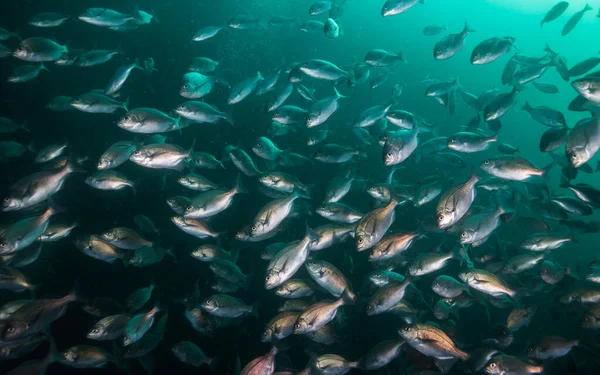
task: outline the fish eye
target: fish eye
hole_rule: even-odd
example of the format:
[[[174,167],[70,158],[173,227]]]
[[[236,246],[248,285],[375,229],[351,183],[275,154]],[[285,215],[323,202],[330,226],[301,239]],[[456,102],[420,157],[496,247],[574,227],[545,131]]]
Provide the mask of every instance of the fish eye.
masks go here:
[[[302,326],[298,323],[297,323],[293,326],[296,328],[300,328]]]
[[[370,304],[369,305],[368,304],[366,308],[368,309],[366,310],[372,310],[373,308],[374,307]]]
[[[309,65],[308,62],[304,63],[305,68],[306,67],[310,66]]]
[[[9,198],[7,197],[5,197],[4,200],[4,202],[9,202]]]
[[[435,285],[435,286],[440,287],[441,287],[441,283],[440,282],[436,282]]]
[[[255,147],[260,148],[262,148],[262,144],[258,143],[257,143]]]
[[[485,164],[487,165],[491,163],[490,162],[489,160],[485,160],[484,163]]]
[[[450,141],[450,142],[455,143],[457,142],[457,138],[452,138]]]
[[[99,331],[99,329],[95,328],[90,332],[94,333],[98,333]]]
[[[209,299],[209,300],[206,301],[206,305],[211,306],[213,303],[213,301]]]
[[[467,232],[462,232],[461,235],[462,238],[465,238],[467,236]]]
[[[438,220],[440,221],[444,220],[444,215],[440,215],[439,217],[438,215]]]
[[[270,276],[266,276],[266,279],[265,277],[266,281],[270,281],[271,277]]]
[[[527,351],[528,353],[532,353],[533,352],[533,348],[528,348]]]
[[[362,244],[364,242],[363,238],[359,238],[358,241],[359,244]]]
[[[388,152],[386,155],[387,158],[391,158],[393,155],[393,153],[392,152]]]
[[[375,276],[377,277],[381,277],[381,273],[376,273]]]
[[[16,330],[17,329],[13,327],[9,327],[7,330],[8,333],[14,333]]]
[[[252,231],[256,231],[257,229],[257,227],[256,226],[252,226],[251,229]]]
[[[136,155],[140,155],[140,151],[139,150],[135,150],[133,154]]]
[[[587,316],[583,318],[583,322],[588,322],[589,320],[589,319]]]
[[[186,84],[182,86],[184,87],[182,88],[186,89],[190,86]]]
[[[496,368],[497,364],[495,362],[491,362],[493,363],[490,363],[490,367],[492,368]]]
[[[575,153],[571,153],[571,155],[570,155],[572,159],[577,159],[577,155]]]
[[[404,331],[409,332],[413,329],[410,327],[406,327],[405,326]]]
[[[185,109],[185,106],[182,105],[178,108],[182,110]]]
[[[186,212],[187,210],[188,212],[193,210],[193,207],[191,206],[187,206],[186,208]]]

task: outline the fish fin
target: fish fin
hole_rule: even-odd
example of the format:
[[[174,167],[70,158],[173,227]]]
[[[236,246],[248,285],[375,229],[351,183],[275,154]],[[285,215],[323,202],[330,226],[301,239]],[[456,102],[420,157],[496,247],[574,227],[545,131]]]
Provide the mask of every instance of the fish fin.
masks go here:
[[[253,304],[252,304],[251,308],[250,315],[257,318],[258,320],[259,316],[259,313],[260,301],[258,301]]]
[[[243,186],[242,181],[241,174],[238,174],[236,180],[235,188],[238,193],[248,193],[248,190]]]

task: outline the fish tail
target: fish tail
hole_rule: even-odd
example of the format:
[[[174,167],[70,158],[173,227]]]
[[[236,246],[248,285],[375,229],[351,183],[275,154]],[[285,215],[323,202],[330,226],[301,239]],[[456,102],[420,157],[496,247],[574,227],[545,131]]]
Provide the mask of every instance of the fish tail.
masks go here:
[[[236,181],[235,189],[237,193],[248,193],[248,190],[243,186],[242,181],[241,174],[238,174]]]
[[[469,27],[469,26],[466,20],[465,21],[463,31],[460,33],[465,34],[467,34],[472,32],[476,32],[477,30],[473,28]]]
[[[258,301],[251,305],[250,315],[257,318],[258,320],[259,316],[259,313],[260,301]]]
[[[529,103],[528,101],[524,101],[526,102],[522,105],[521,110],[524,111],[528,112],[529,111],[533,108],[532,107]]]

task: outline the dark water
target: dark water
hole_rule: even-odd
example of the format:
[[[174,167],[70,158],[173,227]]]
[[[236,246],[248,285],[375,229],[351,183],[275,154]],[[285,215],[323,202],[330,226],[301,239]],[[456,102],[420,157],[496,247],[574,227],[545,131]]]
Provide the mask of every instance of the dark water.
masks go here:
[[[449,117],[446,110],[423,96],[422,80],[428,76],[443,79],[458,75],[463,86],[476,93],[498,86],[503,61],[479,68],[468,64],[469,50],[485,36],[515,35],[520,50],[538,56],[546,39],[574,61],[597,53],[597,25],[584,20],[568,41],[555,39],[556,30],[550,24],[540,33],[537,20],[553,2],[525,9],[492,2],[430,1],[401,16],[383,19],[379,14],[381,1],[350,1],[343,19],[344,35],[336,40],[287,28],[236,31],[227,29],[211,40],[194,44],[190,39],[200,27],[220,24],[236,14],[248,14],[265,19],[278,14],[306,21],[309,1],[87,1],[4,1],[0,3],[0,26],[28,36],[41,35],[66,43],[70,48],[105,49],[121,47],[125,54],[106,64],[90,68],[59,67],[51,64],[36,80],[20,85],[0,84],[0,115],[29,124],[31,135],[18,133],[15,140],[40,145],[68,142],[71,154],[89,156],[92,162],[111,144],[133,136],[115,125],[120,114],[96,115],[74,111],[60,113],[44,110],[46,103],[57,94],[74,96],[104,86],[117,67],[131,59],[152,57],[159,71],[150,75],[132,74],[121,94],[130,98],[130,107],[174,108],[185,100],[178,95],[180,79],[195,56],[206,56],[220,61],[223,75],[233,84],[260,71],[265,74],[291,63],[317,57],[343,65],[362,60],[368,49],[381,48],[405,52],[409,64],[393,67],[390,82],[380,89],[357,88],[329,122],[329,143],[351,144],[357,142],[347,125],[362,109],[389,101],[394,83],[405,85],[400,108],[420,114],[441,127],[442,135],[453,134],[473,115],[461,100],[454,117]],[[147,214],[161,231],[161,239],[173,247],[177,261],[168,258],[156,265],[142,269],[102,263],[84,255],[68,240],[46,246],[41,260],[25,271],[37,285],[36,296],[63,295],[78,281],[84,296],[109,297],[123,301],[132,291],[155,282],[160,298],[170,311],[165,338],[153,353],[157,374],[209,374],[208,367],[195,368],[179,363],[169,349],[180,340],[194,341],[209,356],[221,358],[217,374],[230,374],[237,355],[243,365],[269,350],[269,345],[259,343],[258,337],[282,300],[263,288],[266,263],[257,256],[268,243],[239,243],[226,235],[223,247],[241,247],[240,268],[253,276],[249,290],[235,294],[249,304],[260,300],[260,319],[246,318],[238,325],[220,329],[216,338],[205,338],[191,328],[175,300],[190,292],[198,278],[202,297],[209,296],[213,277],[206,264],[191,259],[187,253],[201,242],[180,232],[170,221],[172,213],[164,199],[186,192],[176,181],[177,173],[171,174],[162,188],[163,171],[148,170],[129,163],[118,170],[141,184],[135,198],[129,190],[112,192],[94,190],[83,183],[84,176],[70,176],[57,201],[69,208],[62,218],[80,222],[77,234],[98,233],[115,226],[135,227],[133,215]],[[196,149],[220,156],[226,143],[249,150],[255,138],[264,135],[271,119],[264,112],[265,97],[251,96],[233,109],[235,126],[206,124],[169,134],[169,142],[188,148],[196,139]],[[91,6],[101,6],[126,12],[136,7],[154,11],[160,22],[126,33],[113,32],[72,19],[60,27],[40,31],[25,24],[35,12],[53,11],[76,15]],[[379,341],[396,338],[402,322],[390,315],[366,317],[363,306],[346,308],[343,315],[347,321],[340,333],[341,342],[325,350],[355,361]],[[573,281],[568,279],[542,301],[535,320],[526,331],[518,331],[511,353],[522,353],[538,336],[549,333],[571,338],[586,334],[579,326],[581,311],[556,307],[555,298],[568,290]],[[537,166],[550,160],[534,147],[544,129],[530,120],[523,112],[513,111],[503,119],[502,140],[515,145]],[[431,56],[432,45],[438,37],[425,38],[420,31],[427,24],[444,23],[451,32],[459,32],[465,19],[479,31],[468,37],[463,51],[449,61],[437,62]],[[236,197],[233,207],[209,222],[213,228],[232,234],[248,223],[269,198],[257,193],[254,179],[244,179],[252,194]],[[74,306],[50,327],[59,349],[90,342],[84,338],[96,319]],[[357,254],[351,241],[318,256],[336,265],[351,281],[355,290],[364,290],[365,275],[372,270],[364,253]],[[478,305],[462,312],[455,329],[457,342],[477,343],[489,325],[483,307]],[[292,170],[300,180],[320,185],[312,205],[317,207],[324,182],[346,171],[345,166],[318,164]],[[559,84],[562,93],[552,97],[528,90],[518,99],[565,109],[573,94],[552,70],[544,80]],[[597,256],[596,235],[587,235],[568,252],[556,254],[556,260],[573,267]],[[549,374],[596,374],[600,364],[573,356],[548,363]],[[369,181],[382,181],[386,173],[379,147],[369,147],[368,158],[355,165],[359,176]],[[11,182],[38,170],[27,157],[2,165],[0,195],[4,196]],[[410,207],[398,208],[393,231],[413,231],[430,212]],[[299,338],[290,338],[292,349],[280,356],[294,368],[303,369],[314,350]],[[410,365],[428,369],[432,364],[426,357],[410,352],[379,373],[402,374]],[[444,167],[428,161],[403,171],[401,181],[416,182],[428,175],[444,173]],[[314,150],[305,145],[308,129],[301,129],[297,136],[277,138],[279,147],[309,156]],[[47,374],[117,373],[114,364],[103,369],[77,370],[54,363]],[[227,187],[234,183],[236,174],[230,164],[227,170],[202,173]],[[366,213],[372,206],[362,191],[352,192],[343,201]],[[525,237],[517,225],[511,224],[499,228],[499,238],[518,243]],[[226,109],[228,89],[219,85],[206,101]],[[280,239],[287,242],[302,237],[304,220],[296,220]],[[20,62],[11,58],[0,60],[2,79]],[[490,309],[490,322],[504,322],[509,310]],[[491,150],[468,157],[474,167],[496,152]],[[331,91],[331,83],[314,82],[319,98]],[[468,179],[469,169],[451,171],[455,182]],[[0,361],[0,374],[24,361]],[[429,290],[431,275],[416,282],[418,289]],[[436,238],[420,242],[416,249],[431,250]],[[20,215],[2,214],[2,225],[15,221]],[[27,359],[43,357],[47,348],[44,344]],[[444,270],[454,276],[460,268],[456,262]],[[0,302],[12,300],[15,295],[2,290]],[[311,227],[327,223],[319,217],[310,217]],[[131,362],[131,373],[145,373],[138,363]],[[491,197],[483,191],[478,199],[485,206]],[[597,174],[580,178],[582,182],[599,180]],[[568,124],[574,124],[579,114],[568,114]],[[451,374],[462,373],[456,367]]]

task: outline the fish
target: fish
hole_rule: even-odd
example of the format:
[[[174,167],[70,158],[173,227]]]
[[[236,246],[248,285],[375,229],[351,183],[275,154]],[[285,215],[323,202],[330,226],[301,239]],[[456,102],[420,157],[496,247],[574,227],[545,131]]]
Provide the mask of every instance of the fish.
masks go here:
[[[440,359],[449,359],[458,358],[464,361],[469,358],[469,354],[457,348],[456,345],[448,335],[441,330],[433,326],[425,324],[410,324],[399,330],[400,336],[411,346],[425,355]]]
[[[559,1],[559,2],[552,6],[547,12],[544,16],[540,23],[540,27],[543,27],[544,23],[547,23],[552,21],[556,19],[562,15],[565,12],[569,5],[569,2],[565,1]]]
[[[439,41],[435,44],[433,52],[433,57],[437,60],[442,60],[447,59],[452,57],[462,49],[466,36],[470,33],[475,32],[475,29],[470,28],[465,21],[463,29],[460,33],[454,34],[450,34]]]
[[[466,182],[454,186],[444,193],[438,202],[436,211],[437,213],[437,224],[440,229],[444,229],[453,225],[463,217],[469,209],[477,194],[475,187],[476,183],[482,179],[474,174]]]
[[[561,36],[566,36],[568,34],[574,29],[581,19],[586,12],[593,9],[589,4],[585,4],[584,8],[581,10],[573,14],[570,19],[566,22],[561,32]]]
[[[596,118],[591,118],[589,119],[584,119],[579,121],[571,131],[568,136],[566,144],[566,151],[569,162],[572,167],[578,168],[589,161],[597,152],[600,147],[600,121]]]
[[[386,17],[396,15],[403,13],[407,11],[418,3],[424,4],[424,0],[387,0],[384,4],[381,11],[381,16]]]
[[[502,37],[500,38],[493,38],[487,39],[479,43],[473,50],[470,60],[472,65],[481,65],[488,64],[498,59],[510,51],[513,47],[516,39],[512,37]]]

